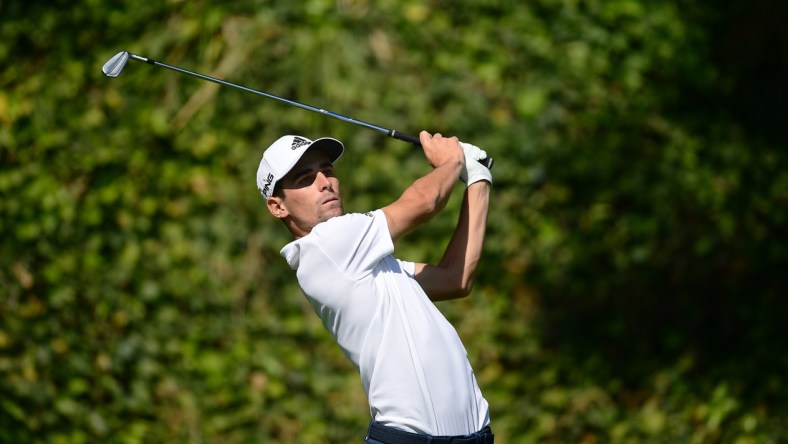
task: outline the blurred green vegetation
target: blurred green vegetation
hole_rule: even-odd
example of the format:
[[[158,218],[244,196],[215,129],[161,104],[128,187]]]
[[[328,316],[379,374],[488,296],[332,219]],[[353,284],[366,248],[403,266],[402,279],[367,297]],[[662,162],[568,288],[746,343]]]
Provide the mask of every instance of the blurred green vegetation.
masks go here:
[[[104,78],[99,69],[116,52],[126,50],[406,132],[439,131],[479,145],[497,158],[486,255],[472,297],[438,305],[461,333],[492,411],[493,426],[500,442],[692,442],[768,443],[788,441],[788,355],[786,347],[788,224],[786,3],[765,2],[537,0],[532,2],[372,0],[99,2],[54,0],[45,4],[18,1],[0,2],[0,441],[9,443],[276,442],[361,442],[369,416],[358,378],[304,300],[279,251],[290,237],[266,212],[253,178],[263,148],[283,133],[340,137],[349,149],[338,165],[349,211],[366,211],[386,204],[427,168],[422,156],[410,146],[356,126],[132,61],[118,79]],[[448,239],[460,199],[452,199],[445,213],[398,245],[400,258],[434,261]]]

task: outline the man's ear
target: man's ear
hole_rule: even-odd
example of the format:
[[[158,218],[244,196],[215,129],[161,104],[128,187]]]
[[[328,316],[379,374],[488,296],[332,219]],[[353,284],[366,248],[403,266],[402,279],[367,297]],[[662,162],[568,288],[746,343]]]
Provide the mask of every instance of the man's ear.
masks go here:
[[[266,201],[269,212],[274,216],[281,219],[288,217],[289,213],[282,198],[277,196],[272,196]]]

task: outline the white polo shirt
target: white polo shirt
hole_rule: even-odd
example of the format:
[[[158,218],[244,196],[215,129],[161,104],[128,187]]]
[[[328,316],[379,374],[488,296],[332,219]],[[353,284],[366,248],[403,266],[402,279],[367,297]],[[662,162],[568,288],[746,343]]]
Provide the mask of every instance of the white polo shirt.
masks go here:
[[[296,272],[299,284],[325,326],[360,373],[362,385],[368,399],[372,417],[380,423],[406,431],[434,435],[461,435],[474,433],[489,424],[489,407],[479,388],[465,349],[455,329],[429,299],[413,276],[415,264],[398,260],[392,256],[394,248],[383,210],[365,214],[346,214],[319,224],[308,235],[285,246],[280,252]]]

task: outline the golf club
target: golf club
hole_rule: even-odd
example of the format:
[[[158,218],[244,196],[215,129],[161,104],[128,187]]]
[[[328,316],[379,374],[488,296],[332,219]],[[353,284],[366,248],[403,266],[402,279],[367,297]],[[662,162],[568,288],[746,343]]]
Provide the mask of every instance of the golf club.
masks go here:
[[[160,62],[125,51],[121,51],[106,62],[101,69],[107,77],[116,77],[121,73],[129,59],[134,60],[161,67],[222,85],[228,86],[259,95],[314,112],[322,114],[350,123],[362,126],[385,134],[390,137],[407,142],[420,147],[421,143],[418,137],[362,121],[346,116],[277,96],[264,92],[205,75]],[[490,169],[493,165],[493,157],[489,157],[478,161]]]

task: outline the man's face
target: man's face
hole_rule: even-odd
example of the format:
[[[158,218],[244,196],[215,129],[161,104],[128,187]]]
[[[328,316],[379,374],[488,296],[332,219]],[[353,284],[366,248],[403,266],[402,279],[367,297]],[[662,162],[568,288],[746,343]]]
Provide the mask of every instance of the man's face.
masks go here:
[[[331,218],[344,214],[341,201],[339,182],[334,173],[334,168],[326,154],[318,150],[314,150],[306,153],[285,177],[280,181],[283,191],[283,197],[275,196],[269,199],[268,204],[269,210],[278,218],[290,218],[289,226],[297,238],[309,233],[314,226]]]

